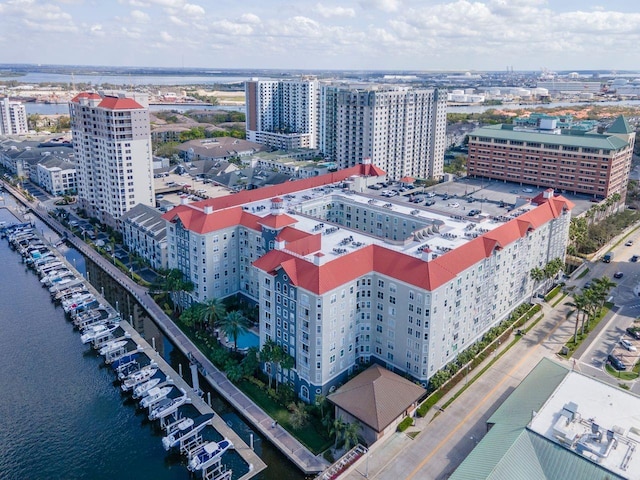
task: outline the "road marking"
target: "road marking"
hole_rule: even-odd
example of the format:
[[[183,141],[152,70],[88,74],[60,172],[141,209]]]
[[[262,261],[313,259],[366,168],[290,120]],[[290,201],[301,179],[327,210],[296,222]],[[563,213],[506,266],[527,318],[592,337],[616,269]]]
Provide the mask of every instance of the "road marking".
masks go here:
[[[550,338],[550,337],[566,319],[561,318],[551,331],[536,344],[522,357],[518,363],[511,368],[503,377],[481,400],[449,433],[446,437],[439,442],[436,446],[414,469],[406,478],[406,480],[413,478],[453,436],[484,404],[512,375],[542,344]]]

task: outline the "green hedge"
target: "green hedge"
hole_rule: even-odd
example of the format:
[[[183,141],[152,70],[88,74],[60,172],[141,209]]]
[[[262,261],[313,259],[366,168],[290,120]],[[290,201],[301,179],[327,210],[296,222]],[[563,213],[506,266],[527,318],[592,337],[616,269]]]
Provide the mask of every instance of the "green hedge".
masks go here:
[[[413,425],[413,418],[409,416],[408,416],[399,423],[397,427],[397,431],[400,432],[404,432],[408,428]]]
[[[558,285],[552,289],[545,297],[545,301],[549,302],[551,300],[557,296],[560,292],[562,288],[562,285]]]

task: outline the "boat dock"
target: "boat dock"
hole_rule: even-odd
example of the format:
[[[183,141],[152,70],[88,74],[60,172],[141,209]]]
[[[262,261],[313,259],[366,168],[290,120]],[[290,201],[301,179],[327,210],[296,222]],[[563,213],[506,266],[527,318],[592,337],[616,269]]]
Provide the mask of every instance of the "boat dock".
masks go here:
[[[96,264],[132,295],[163,332],[183,354],[199,365],[200,372],[211,387],[226,400],[255,428],[262,434],[305,474],[313,475],[323,471],[329,466],[329,462],[320,455],[315,455],[249,398],[220,371],[175,324],[148,294],[147,289],[139,285],[79,238],[68,234],[67,228],[50,216],[44,206],[36,202],[32,205],[11,189],[14,196],[27,207],[62,238],[64,238],[86,257]]]
[[[152,405],[158,405],[163,401],[177,404],[171,409],[165,406],[167,411],[155,417],[151,415],[151,403],[149,407],[149,419],[161,418],[161,427],[168,432],[169,421],[175,423],[179,420],[185,420],[178,408],[181,404],[188,404],[196,410],[199,415],[213,415],[207,424],[224,439],[218,445],[226,441],[227,448],[231,445],[244,464],[233,480],[248,480],[267,467],[260,457],[242,439],[201,397],[202,393],[197,387],[197,368],[190,370],[196,389],[192,388],[136,330],[129,322],[121,319],[119,313],[109,305],[96,289],[88,282],[84,282],[85,288],[93,298],[93,305],[80,313],[65,309],[72,321],[75,315],[91,314],[100,311],[105,313],[101,316],[103,321],[119,321],[118,327],[123,332],[106,338],[97,337],[106,350],[100,350],[100,355],[104,356],[105,362],[120,371],[118,362],[126,361],[141,367],[133,358],[144,358],[160,372],[175,391],[181,392],[182,396],[178,399],[160,399]],[[228,469],[221,451],[218,455],[205,462],[198,472],[203,480],[231,480],[234,470]],[[184,450],[189,462],[193,462],[193,455],[199,454],[204,446],[215,442],[205,442],[202,437],[194,436],[191,450]],[[83,276],[53,247],[51,247],[51,261],[62,262],[68,270],[72,272],[79,281]],[[42,242],[40,234],[29,228],[30,237],[24,241],[35,242]],[[23,257],[27,258],[28,254],[22,252]]]

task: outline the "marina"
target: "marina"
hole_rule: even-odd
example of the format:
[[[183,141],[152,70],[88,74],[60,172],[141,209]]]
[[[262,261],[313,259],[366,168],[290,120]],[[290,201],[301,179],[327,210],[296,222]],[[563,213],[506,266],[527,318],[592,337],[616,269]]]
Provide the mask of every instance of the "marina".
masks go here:
[[[211,408],[199,395],[197,370],[193,369],[192,387],[151,347],[129,323],[120,319],[118,313],[88,284],[73,282],[72,287],[51,290],[52,300],[60,303],[69,319],[81,333],[82,344],[90,343],[104,359],[105,364],[110,365],[120,380],[123,391],[129,391],[140,384],[148,382],[160,371],[164,379],[163,384],[159,384],[160,378],[155,379],[158,386],[139,391],[141,408],[146,409],[149,420],[160,422],[160,427],[169,435],[169,427],[191,419],[209,416],[208,422],[189,437],[190,449],[184,449],[183,441],[177,440],[188,466],[198,458],[196,452],[201,453],[205,447],[216,443],[228,447],[210,452],[204,461],[197,460],[198,476],[206,480],[231,479],[247,480],[267,466],[244,442]],[[52,264],[61,263],[70,274],[73,268],[53,250],[48,250],[39,236],[35,233],[32,224],[16,224],[3,227],[2,232],[14,249],[23,256],[25,263],[29,264],[44,278],[51,278]],[[50,253],[52,260],[36,265],[41,255]],[[79,282],[82,278],[76,270],[73,277]]]

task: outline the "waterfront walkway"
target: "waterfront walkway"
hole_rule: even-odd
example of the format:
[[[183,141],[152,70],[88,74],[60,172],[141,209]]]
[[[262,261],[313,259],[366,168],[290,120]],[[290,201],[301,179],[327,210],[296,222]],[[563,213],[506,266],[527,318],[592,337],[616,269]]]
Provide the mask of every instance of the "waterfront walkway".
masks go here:
[[[323,471],[329,464],[324,458],[315,455],[278,424],[263,410],[233,384],[227,378],[174,323],[149,295],[147,288],[140,286],[114,265],[80,239],[71,234],[60,222],[50,216],[44,206],[38,202],[28,203],[11,187],[7,186],[15,197],[19,199],[24,205],[32,209],[36,215],[61,237],[64,237],[79,251],[107,273],[124,288],[132,294],[165,334],[185,356],[199,362],[203,375],[209,384],[274,445],[307,475]]]

